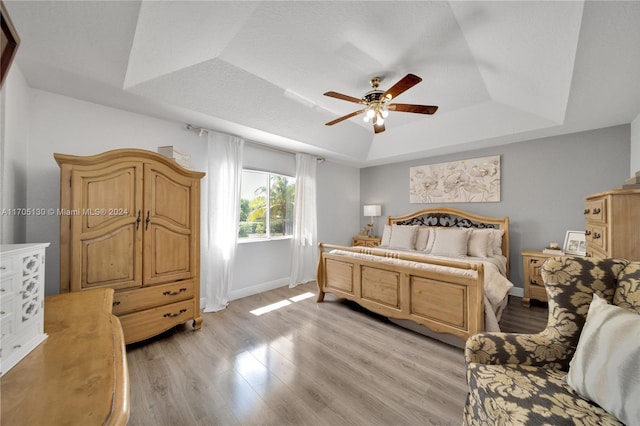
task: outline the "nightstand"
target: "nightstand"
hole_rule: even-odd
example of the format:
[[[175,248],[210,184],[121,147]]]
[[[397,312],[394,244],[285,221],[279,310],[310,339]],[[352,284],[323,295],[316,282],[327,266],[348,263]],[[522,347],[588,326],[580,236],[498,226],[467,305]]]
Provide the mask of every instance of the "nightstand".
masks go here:
[[[381,241],[381,237],[356,236],[352,238],[352,246],[372,247],[376,247],[380,245]]]
[[[546,254],[540,251],[525,250],[521,252],[523,259],[524,285],[523,304],[526,308],[530,306],[530,299],[533,299],[546,302],[548,301],[545,286],[541,274],[541,268],[544,261],[550,257],[558,256],[553,254]]]

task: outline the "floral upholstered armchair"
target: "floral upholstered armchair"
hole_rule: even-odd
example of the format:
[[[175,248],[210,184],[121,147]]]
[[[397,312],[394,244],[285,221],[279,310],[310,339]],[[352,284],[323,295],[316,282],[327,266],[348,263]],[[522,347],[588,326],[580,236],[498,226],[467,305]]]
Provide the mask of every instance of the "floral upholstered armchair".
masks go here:
[[[466,342],[465,353],[469,391],[464,412],[464,423],[468,425],[507,424],[528,425],[551,424],[589,424],[598,425],[619,424],[618,419],[590,400],[583,398],[568,385],[566,378],[570,362],[575,353],[594,293],[611,304],[640,314],[640,262],[629,262],[623,259],[605,259],[574,257],[555,257],[547,260],[541,269],[548,296],[549,315],[547,327],[539,334],[481,333],[473,336]]]

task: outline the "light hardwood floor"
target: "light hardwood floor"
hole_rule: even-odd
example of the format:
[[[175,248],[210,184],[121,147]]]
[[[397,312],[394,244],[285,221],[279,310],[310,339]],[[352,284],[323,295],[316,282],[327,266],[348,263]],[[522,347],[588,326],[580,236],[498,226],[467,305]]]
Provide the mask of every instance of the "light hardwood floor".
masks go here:
[[[131,412],[129,425],[447,425],[460,425],[466,392],[464,359],[462,350],[400,327],[353,304],[328,295],[323,303],[315,303],[316,284],[310,283],[292,289],[282,288],[231,302],[228,308],[220,312],[204,314],[202,330],[192,332],[186,324],[150,340],[129,346],[127,352],[131,390]],[[520,298],[512,298],[501,323],[505,331],[536,332],[545,327],[547,311],[543,304],[523,309]],[[257,316],[250,311],[275,303],[286,305]],[[313,296],[296,301],[296,296],[308,294]]]

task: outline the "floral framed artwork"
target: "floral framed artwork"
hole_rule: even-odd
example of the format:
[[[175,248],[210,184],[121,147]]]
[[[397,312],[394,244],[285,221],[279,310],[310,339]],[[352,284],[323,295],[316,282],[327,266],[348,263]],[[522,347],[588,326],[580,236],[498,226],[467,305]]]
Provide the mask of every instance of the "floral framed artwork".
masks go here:
[[[584,256],[586,255],[586,240],[584,231],[567,231],[566,234],[564,243],[563,250],[565,254]]]
[[[443,163],[419,166],[410,168],[410,203],[474,202],[500,202],[500,155],[494,156]]]

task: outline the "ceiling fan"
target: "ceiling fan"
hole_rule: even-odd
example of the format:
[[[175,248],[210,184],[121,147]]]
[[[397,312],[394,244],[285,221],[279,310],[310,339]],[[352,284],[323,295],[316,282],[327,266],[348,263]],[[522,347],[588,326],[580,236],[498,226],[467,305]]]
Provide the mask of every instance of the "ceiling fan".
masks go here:
[[[392,99],[419,83],[423,79],[413,74],[408,74],[386,91],[380,90],[378,87],[382,80],[382,77],[373,77],[370,81],[372,90],[364,94],[361,99],[331,91],[324,93],[325,96],[336,98],[367,106],[366,107],[326,123],[327,127],[333,125],[360,114],[365,113],[364,122],[373,121],[374,133],[380,133],[385,130],[384,121],[390,111],[406,112],[422,114],[434,114],[437,110],[439,106],[433,106],[409,104],[390,103]]]

